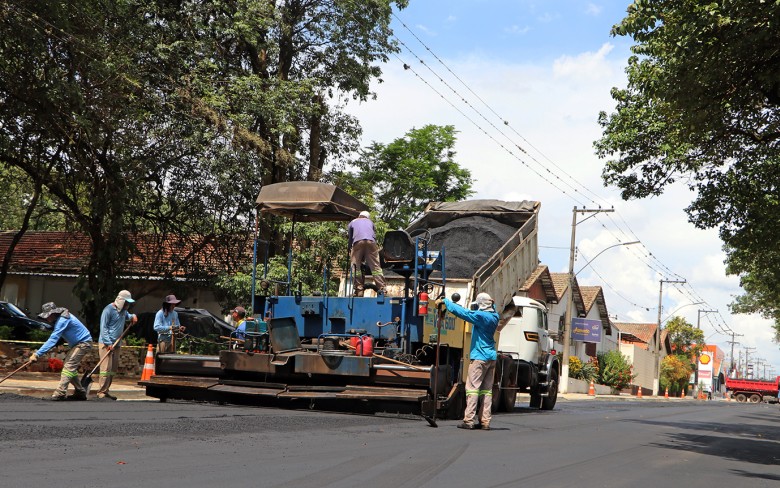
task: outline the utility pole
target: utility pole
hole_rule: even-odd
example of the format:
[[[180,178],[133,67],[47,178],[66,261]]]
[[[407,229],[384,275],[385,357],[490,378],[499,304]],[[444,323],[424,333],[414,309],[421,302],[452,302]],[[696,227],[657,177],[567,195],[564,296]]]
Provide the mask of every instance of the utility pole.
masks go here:
[[[749,376],[748,372],[749,362],[748,364],[749,351],[757,349],[754,347],[744,347],[745,353],[745,373],[744,377],[749,379],[753,378],[751,373],[750,376],[751,378],[747,377]]]
[[[734,340],[736,336],[741,336],[744,334],[737,334],[732,331],[731,336],[732,336],[732,340],[727,342],[731,344],[731,370],[729,373],[730,376],[737,368],[737,366],[734,360],[734,345],[739,344],[739,342]]]
[[[702,313],[717,313],[719,310],[703,310],[699,309],[697,312],[697,323],[696,328],[700,330],[700,322]],[[699,355],[697,355],[696,360],[696,367],[694,371],[694,384],[697,385],[699,384],[698,372],[699,360]],[[700,345],[703,347],[705,344]]]
[[[659,393],[660,375],[661,367],[661,324],[663,289],[663,283],[676,283],[680,284],[688,282],[685,280],[659,280],[660,282],[659,296],[658,317],[656,340],[656,351],[655,372],[653,386],[653,392],[652,394],[657,396]]]
[[[568,392],[569,366],[569,360],[571,344],[571,332],[574,286],[575,277],[574,268],[576,245],[576,239],[577,213],[591,213],[583,221],[602,212],[614,212],[614,209],[579,209],[575,206],[573,209],[570,250],[569,271],[569,291],[563,336],[562,367],[559,392],[564,394]]]

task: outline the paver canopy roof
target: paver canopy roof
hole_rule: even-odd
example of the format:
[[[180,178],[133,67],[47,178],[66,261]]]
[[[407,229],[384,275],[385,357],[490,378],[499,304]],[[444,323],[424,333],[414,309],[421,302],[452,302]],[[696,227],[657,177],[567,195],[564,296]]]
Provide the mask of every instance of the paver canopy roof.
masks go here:
[[[305,222],[334,221],[347,221],[356,218],[361,211],[368,210],[367,206],[338,187],[324,183],[301,181],[270,184],[262,187],[257,199],[257,203],[261,212],[286,217]]]

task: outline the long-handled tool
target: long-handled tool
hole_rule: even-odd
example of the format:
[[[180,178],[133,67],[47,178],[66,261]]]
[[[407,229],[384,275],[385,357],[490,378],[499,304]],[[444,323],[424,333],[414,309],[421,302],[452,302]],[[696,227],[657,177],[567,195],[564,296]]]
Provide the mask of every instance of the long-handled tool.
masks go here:
[[[12,372],[1,379],[0,378],[0,383],[1,383],[8,379],[21,370],[25,368],[33,363],[33,361],[28,361]]]
[[[85,372],[81,379],[81,383],[83,388],[85,389],[85,393],[88,394],[92,381],[92,375],[97,371],[100,366],[108,357],[112,355],[115,349],[121,340],[125,337],[135,323],[131,323],[131,325],[126,328],[120,336],[113,344],[111,350],[101,359],[98,362],[93,369],[89,372]]]

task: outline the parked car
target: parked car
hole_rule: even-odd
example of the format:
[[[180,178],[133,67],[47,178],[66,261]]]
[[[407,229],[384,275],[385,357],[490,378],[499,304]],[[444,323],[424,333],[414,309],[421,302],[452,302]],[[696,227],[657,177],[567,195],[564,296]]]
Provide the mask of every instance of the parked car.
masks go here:
[[[230,325],[219,317],[204,309],[177,307],[175,309],[179,317],[181,323],[185,328],[185,333],[192,337],[202,339],[216,339],[221,336],[229,336],[235,331],[234,327]],[[143,313],[138,313],[138,322],[134,327],[133,334],[150,344],[157,344],[157,334],[153,329],[156,312],[145,312]]]
[[[29,317],[18,307],[10,302],[0,301],[0,326],[7,326],[11,328],[11,334],[9,338],[13,340],[30,340],[30,331],[49,331],[53,330],[51,325],[43,321]]]

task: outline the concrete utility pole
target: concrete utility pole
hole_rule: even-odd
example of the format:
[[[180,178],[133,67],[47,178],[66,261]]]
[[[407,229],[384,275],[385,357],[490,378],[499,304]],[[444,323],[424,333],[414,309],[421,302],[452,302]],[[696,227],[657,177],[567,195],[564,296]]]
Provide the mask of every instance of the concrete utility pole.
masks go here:
[[[699,309],[697,312],[697,323],[696,328],[700,330],[700,322],[702,313],[717,313],[719,310],[703,310]],[[697,354],[696,361],[696,368],[694,371],[694,384],[698,385],[699,380],[698,375],[698,371],[699,357]],[[703,347],[706,344],[702,344]]]
[[[730,354],[731,362],[731,366],[729,374],[730,376],[737,369],[737,365],[734,360],[734,345],[739,344],[739,342],[734,340],[736,336],[741,336],[744,334],[737,334],[732,331],[731,336],[732,336],[732,340],[727,342],[731,344],[731,356]]]
[[[745,362],[744,377],[750,379],[748,374],[748,365],[749,367],[748,359],[750,351],[757,349],[754,347],[744,347],[745,355]],[[750,377],[752,377],[751,373]]]
[[[655,372],[653,386],[653,392],[652,394],[657,396],[659,393],[660,376],[661,366],[661,328],[662,322],[661,318],[662,312],[663,284],[666,283],[676,283],[680,284],[688,282],[685,280],[660,280],[658,318],[656,337],[656,351]]]
[[[595,215],[601,212],[614,212],[614,209],[579,209],[575,206],[573,211],[570,249],[569,272],[569,290],[563,335],[562,368],[560,382],[559,392],[564,394],[568,392],[569,366],[569,361],[571,342],[571,332],[574,284],[575,277],[574,266],[576,247],[576,239],[577,213],[591,213],[582,222]]]

